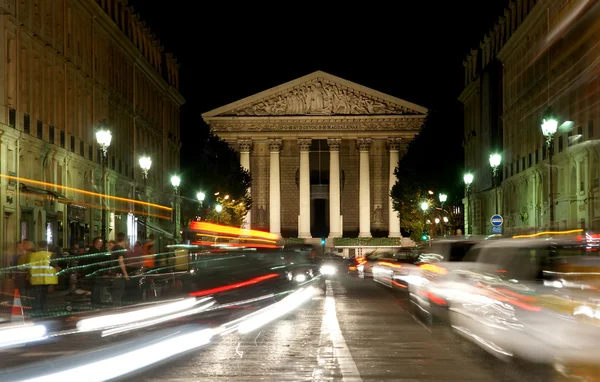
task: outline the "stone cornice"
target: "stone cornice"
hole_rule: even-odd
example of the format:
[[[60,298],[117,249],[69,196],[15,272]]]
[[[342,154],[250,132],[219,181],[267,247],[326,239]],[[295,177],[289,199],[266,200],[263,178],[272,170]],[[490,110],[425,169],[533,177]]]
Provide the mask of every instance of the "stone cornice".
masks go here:
[[[159,89],[163,90],[176,103],[180,106],[184,104],[185,100],[178,90],[177,90],[162,77],[127,36],[126,36],[100,6],[94,1],[80,1],[81,6],[89,12],[92,17],[94,23],[99,23],[103,28],[128,55],[140,70],[146,74],[148,78],[152,79]]]
[[[538,21],[541,17],[545,17],[549,1],[543,0],[537,2],[530,12],[527,15],[524,20],[509,37],[505,44],[496,56],[501,62],[506,62],[507,58],[511,55],[520,44],[528,35],[532,28],[534,28],[540,25]],[[512,1],[509,7],[514,7],[514,3]],[[505,11],[505,16],[508,16]],[[544,34],[542,38],[546,37]]]
[[[419,131],[424,121],[424,117],[420,118],[408,117],[382,117],[378,118],[368,117],[341,117],[324,118],[304,117],[295,117],[293,118],[233,118],[213,119],[211,125],[211,130],[218,134],[224,132],[254,133],[259,132],[285,132],[326,131],[340,132],[351,131],[363,131],[367,132],[374,131]]]

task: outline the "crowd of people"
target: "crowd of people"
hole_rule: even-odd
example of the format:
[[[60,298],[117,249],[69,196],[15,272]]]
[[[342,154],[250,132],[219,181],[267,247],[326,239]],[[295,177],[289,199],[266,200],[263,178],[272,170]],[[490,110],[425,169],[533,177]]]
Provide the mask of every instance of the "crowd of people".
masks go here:
[[[55,293],[65,295],[80,293],[91,294],[91,302],[94,306],[121,305],[124,297],[135,293],[138,288],[132,276],[151,270],[157,265],[153,235],[143,244],[138,240],[131,247],[124,233],[117,233],[116,240],[105,243],[101,237],[94,238],[90,247],[86,248],[75,243],[69,251],[63,251],[60,247],[43,242],[34,243],[29,240],[20,241],[17,246],[17,266],[12,277],[23,298],[23,303],[35,313],[44,312],[47,308],[48,295]]]

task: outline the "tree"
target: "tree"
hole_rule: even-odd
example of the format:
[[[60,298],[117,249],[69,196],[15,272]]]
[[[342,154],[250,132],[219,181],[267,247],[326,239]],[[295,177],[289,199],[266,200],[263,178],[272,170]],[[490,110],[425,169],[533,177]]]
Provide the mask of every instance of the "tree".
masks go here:
[[[252,204],[251,196],[248,191],[251,186],[251,175],[240,164],[238,155],[227,143],[210,132],[206,137],[198,142],[193,158],[189,158],[185,175],[186,182],[184,187],[187,198],[191,200],[189,208],[184,209],[187,215],[182,218],[188,222],[195,219],[199,215],[203,220],[208,219],[217,222],[214,208],[217,203],[223,204],[223,210],[221,214],[221,222],[225,224],[240,225]],[[198,191],[204,192],[205,196],[202,210],[198,209],[199,204],[193,205]],[[235,205],[222,199],[225,195],[229,195],[229,201],[235,200]]]
[[[431,207],[438,206],[438,191],[453,191],[457,188],[458,178],[462,162],[462,148],[456,138],[456,134],[446,127],[447,118],[445,114],[430,110],[429,114],[424,123],[422,130],[409,145],[406,155],[402,158],[395,172],[397,180],[391,191],[394,209],[399,212],[402,232],[415,240],[420,240],[423,232],[423,213],[419,205],[424,201],[428,201]],[[428,214],[435,214],[435,208],[430,208]],[[436,216],[428,216],[432,221]],[[454,200],[451,194],[448,200]],[[430,190],[434,191],[433,195],[429,194]]]

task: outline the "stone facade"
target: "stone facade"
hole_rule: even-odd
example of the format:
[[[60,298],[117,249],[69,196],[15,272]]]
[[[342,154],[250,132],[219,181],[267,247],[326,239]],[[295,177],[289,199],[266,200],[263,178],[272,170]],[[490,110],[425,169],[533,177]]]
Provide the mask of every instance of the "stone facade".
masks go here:
[[[498,195],[507,233],[534,232],[550,228],[550,194],[554,201],[554,228],[560,230],[582,228],[600,230],[600,189],[599,180],[600,158],[597,144],[600,88],[600,80],[594,75],[600,68],[597,60],[600,55],[594,35],[600,28],[597,8],[583,8],[585,2],[550,0],[518,0],[511,3],[490,34],[485,37],[479,48],[471,53],[465,62],[466,86],[461,98],[465,107],[465,143],[466,167],[475,169],[475,179],[485,171],[489,180],[491,169],[471,167],[474,162],[490,154],[484,146],[476,146],[471,126],[481,125],[489,103],[485,98],[482,73],[496,62],[501,63],[501,103],[503,154],[502,172],[503,180]],[[469,203],[465,197],[465,206],[471,205],[473,233],[490,233],[489,219],[495,207],[495,194],[476,180],[474,194]],[[560,122],[573,121],[562,126],[553,137],[553,162],[550,166],[545,137],[541,133],[541,122],[549,106]],[[550,168],[553,172],[553,190],[550,189]]]
[[[107,154],[106,195],[143,200],[170,206],[172,191],[168,176],[179,169],[180,134],[179,109],[184,101],[178,91],[179,81],[178,64],[171,54],[164,53],[163,48],[124,0],[5,0],[0,3],[0,72],[5,80],[0,82],[0,205],[1,210],[0,235],[1,266],[11,265],[16,241],[26,238],[37,241],[44,240],[66,248],[78,241],[87,243],[101,232],[101,201],[97,194],[102,192],[100,153],[95,137],[95,131],[103,120],[112,133],[113,139]],[[107,201],[107,236],[112,239],[118,231],[128,232],[128,213],[134,210],[133,204],[113,199]],[[151,207],[149,224],[172,233],[171,211]],[[143,154],[151,156],[154,164],[148,175],[148,187],[144,188],[137,158]]]
[[[384,236],[389,234],[391,221],[395,237],[399,236],[399,220],[396,213],[390,214],[390,188],[396,181],[388,174],[398,165],[398,161],[408,144],[420,130],[427,112],[425,108],[319,71],[206,113],[202,116],[213,132],[239,150],[246,140],[252,139],[253,149],[250,155],[253,206],[250,215],[253,228],[269,230],[287,237],[299,237]],[[279,176],[279,183],[272,177]]]

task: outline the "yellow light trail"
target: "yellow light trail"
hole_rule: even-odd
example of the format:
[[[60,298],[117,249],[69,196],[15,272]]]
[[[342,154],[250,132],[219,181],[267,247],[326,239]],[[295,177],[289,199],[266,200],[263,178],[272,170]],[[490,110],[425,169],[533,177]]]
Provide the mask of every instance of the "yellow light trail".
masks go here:
[[[67,190],[87,195],[94,196],[103,197],[103,198],[142,205],[168,211],[172,211],[171,207],[164,206],[157,204],[132,199],[98,193],[61,185],[40,181],[33,180],[4,174],[0,174],[0,177],[19,182],[28,183],[40,186],[53,187],[59,188],[63,190]]]
[[[531,238],[540,236],[545,235],[562,235],[583,232],[583,229],[573,229],[575,230],[559,231],[546,231],[533,234],[521,235],[517,235],[512,237],[513,239],[522,238]]]

